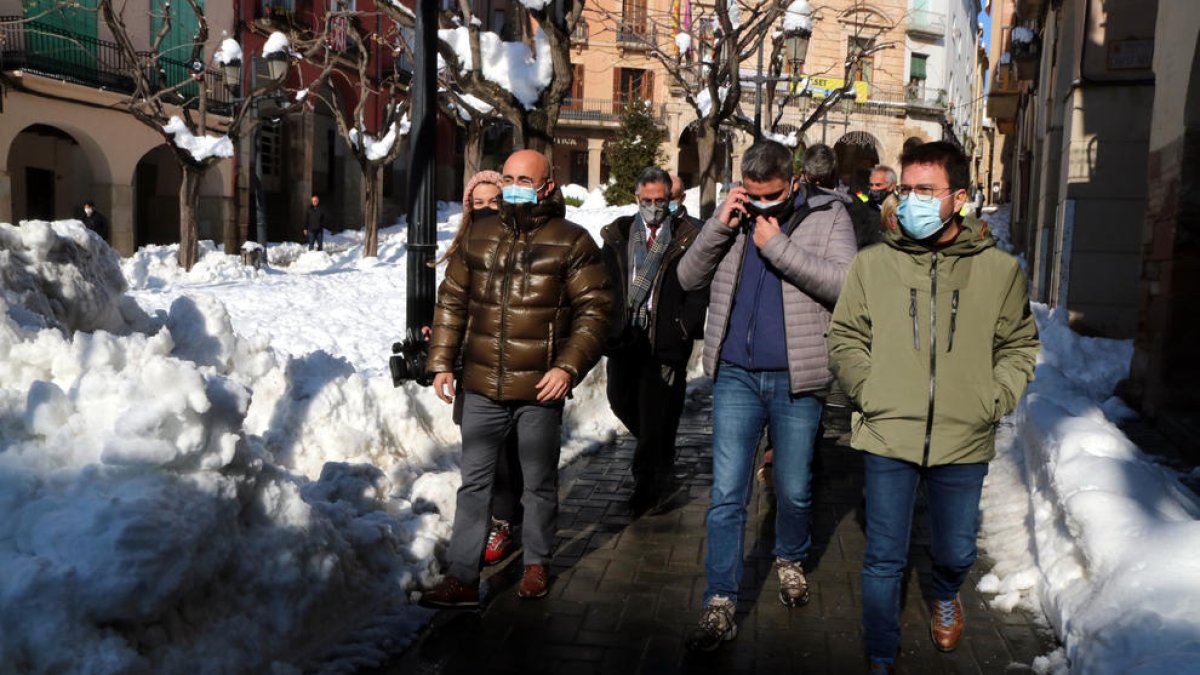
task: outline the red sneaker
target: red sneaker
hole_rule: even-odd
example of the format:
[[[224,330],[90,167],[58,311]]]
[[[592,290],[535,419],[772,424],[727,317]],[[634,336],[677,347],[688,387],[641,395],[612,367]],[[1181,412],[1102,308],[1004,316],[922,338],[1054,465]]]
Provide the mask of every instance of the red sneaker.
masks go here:
[[[505,521],[492,518],[489,532],[484,552],[484,564],[490,566],[499,563],[514,551],[515,541],[513,536],[512,525],[509,521]]]

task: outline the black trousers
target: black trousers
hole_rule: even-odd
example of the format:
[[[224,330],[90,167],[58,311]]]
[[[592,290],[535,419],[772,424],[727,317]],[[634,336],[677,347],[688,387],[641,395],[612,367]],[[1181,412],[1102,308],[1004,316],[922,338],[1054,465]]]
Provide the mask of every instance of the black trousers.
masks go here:
[[[648,342],[644,338],[618,355],[609,357],[607,363],[607,394],[611,409],[637,440],[632,470],[638,489],[655,489],[666,484],[674,465],[676,437],[686,390],[686,363],[661,361],[652,355]]]

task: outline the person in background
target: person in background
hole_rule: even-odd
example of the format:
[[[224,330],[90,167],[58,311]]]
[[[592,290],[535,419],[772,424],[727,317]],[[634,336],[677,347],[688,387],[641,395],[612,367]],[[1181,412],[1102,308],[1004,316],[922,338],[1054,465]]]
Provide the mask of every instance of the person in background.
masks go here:
[[[671,177],[671,188],[669,208],[670,216],[677,221],[686,220],[691,223],[697,228],[702,227],[703,223],[700,219],[690,215],[684,203],[685,197],[685,186],[680,176],[676,175]]]
[[[501,458],[497,462],[489,528],[483,555],[483,563],[488,566],[497,564],[519,548],[516,524],[520,522],[522,514],[520,499],[523,486],[515,435],[510,433]],[[458,251],[473,221],[497,215],[500,202],[502,185],[500,172],[485,170],[474,175],[464,188],[462,217],[454,237],[441,258],[428,264],[433,267],[444,262]],[[462,378],[458,377],[455,382],[454,411],[453,418],[455,423],[461,425],[463,399]],[[459,364],[461,369],[461,354]]]
[[[712,283],[703,351],[704,368],[713,378],[713,485],[707,523],[704,606],[698,626],[687,636],[687,649],[709,651],[736,636],[735,611],[742,579],[746,521],[757,445],[766,427],[775,446],[774,481],[777,504],[774,552],[780,603],[792,608],[808,602],[808,584],[802,567],[811,546],[811,466],[822,409],[821,397],[831,379],[824,352],[824,334],[830,307],[838,297],[845,272],[856,251],[853,228],[840,199],[824,192],[806,196],[793,173],[793,152],[775,141],[759,141],[746,151],[742,161],[743,183],[731,190],[714,218],[710,219],[678,265],[678,279],[683,290],[698,290]]]
[[[897,174],[890,166],[880,164],[873,168],[870,176],[868,197],[871,204],[879,211],[887,196],[893,193],[897,184]]]
[[[107,242],[110,241],[110,234],[109,223],[106,217],[95,208],[95,204],[93,200],[89,199],[83,202],[83,216],[82,221],[84,225],[93,231]]]
[[[695,340],[702,337],[708,294],[707,286],[690,292],[683,291],[676,275],[677,264],[700,230],[689,218],[673,216],[668,205],[673,201],[671,177],[659,167],[646,167],[637,179],[636,192],[639,213],[619,218],[603,228],[601,252],[613,284],[614,299],[609,342],[606,349],[607,396],[611,409],[637,440],[632,467],[635,488],[630,505],[638,512],[658,502],[669,488],[675,457],[675,441],[686,389],[686,370]]]
[[[865,452],[866,544],[862,573],[863,632],[870,673],[892,673],[899,648],[901,601],[914,506],[920,482],[924,484],[930,514],[933,602],[930,635],[939,651],[955,650],[965,622],[959,591],[975,559],[980,496],[989,461],[994,457],[996,424],[1015,407],[1032,376],[1039,347],[1037,329],[1028,303],[1027,282],[1016,260],[983,235],[980,221],[962,212],[968,198],[969,164],[962,152],[945,141],[916,146],[904,153],[896,219],[900,228],[887,230],[886,244],[864,250],[851,265],[828,331],[829,364],[856,407],[851,446]]]
[[[307,239],[308,250],[323,250],[323,233],[326,226],[326,212],[320,205],[320,197],[316,194],[312,194],[310,202],[310,206],[305,212],[305,223],[303,232]]]
[[[586,229],[565,219],[563,198],[551,176],[548,158],[534,150],[518,150],[506,160],[502,174],[502,198],[498,215],[475,219],[452,255],[438,293],[427,368],[434,375],[433,390],[443,402],[454,403],[454,363],[461,351],[463,389],[461,486],[458,490],[453,530],[446,556],[448,571],[441,581],[419,599],[423,607],[462,608],[479,606],[479,567],[487,533],[495,467],[510,434],[515,433],[524,484],[522,537],[524,570],[518,589],[519,598],[540,598],[548,594],[558,508],[558,462],[561,449],[561,425],[565,399],[599,360],[607,337],[612,296],[610,282],[597,246]]]

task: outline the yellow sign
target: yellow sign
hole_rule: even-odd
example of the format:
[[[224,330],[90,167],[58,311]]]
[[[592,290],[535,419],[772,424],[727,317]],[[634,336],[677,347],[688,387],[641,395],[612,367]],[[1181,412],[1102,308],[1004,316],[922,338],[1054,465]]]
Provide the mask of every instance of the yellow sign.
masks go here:
[[[808,93],[815,99],[822,99],[828,97],[835,91],[845,87],[845,81],[841,79],[822,77],[803,77],[795,84],[795,93]],[[854,81],[855,99],[856,103],[864,103],[868,101],[869,87],[868,83],[861,81]]]

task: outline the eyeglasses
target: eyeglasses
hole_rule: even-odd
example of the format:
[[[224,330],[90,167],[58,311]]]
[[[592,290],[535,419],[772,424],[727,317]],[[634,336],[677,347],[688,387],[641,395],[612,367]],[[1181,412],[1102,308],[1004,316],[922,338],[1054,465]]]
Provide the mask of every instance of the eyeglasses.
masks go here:
[[[669,199],[638,199],[640,206],[653,207],[665,207],[669,204]]]
[[[515,185],[522,187],[540,189],[548,183],[548,179],[543,182],[541,186],[536,185],[533,179],[527,176],[520,176],[515,178],[505,174],[501,179],[502,186],[509,187]]]
[[[914,187],[910,185],[901,184],[896,187],[896,193],[901,199],[905,199],[911,194],[915,193],[918,200],[927,202],[945,198],[937,196],[940,192],[953,191],[951,187],[938,188],[923,185]]]

